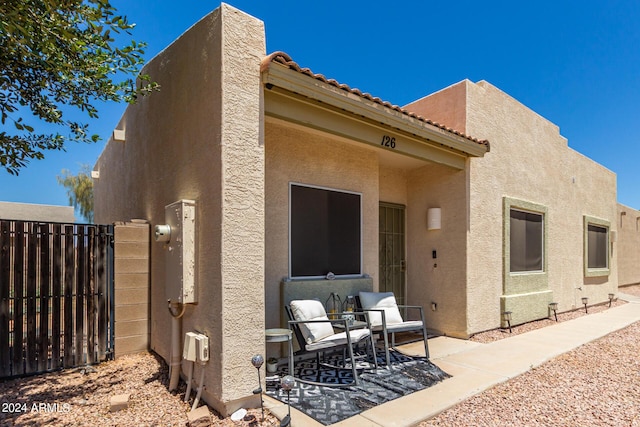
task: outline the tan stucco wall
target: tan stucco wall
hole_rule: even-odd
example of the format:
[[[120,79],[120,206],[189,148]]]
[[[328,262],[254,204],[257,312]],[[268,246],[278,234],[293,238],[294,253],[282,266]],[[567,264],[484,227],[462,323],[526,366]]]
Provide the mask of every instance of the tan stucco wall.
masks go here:
[[[410,171],[403,168],[380,165],[379,168],[379,198],[381,202],[393,203],[406,206],[408,202],[408,178]]]
[[[466,263],[467,198],[466,171],[457,171],[445,166],[435,165],[427,165],[410,173],[408,180],[407,235],[407,277],[408,281],[407,302],[412,305],[422,305],[425,310],[426,322],[429,329],[452,336],[466,337]],[[441,207],[442,217],[440,230],[427,230],[427,209]],[[431,310],[431,303],[436,303],[436,311]],[[431,255],[435,249],[436,259]]]
[[[266,241],[266,269],[265,274],[266,286],[265,303],[268,308],[266,321],[268,327],[281,327],[281,318],[283,307],[280,294],[280,281],[288,275],[288,251],[289,183],[291,182],[362,193],[363,234],[363,273],[372,276],[376,289],[378,269],[378,158],[375,151],[363,146],[347,144],[325,134],[285,124],[279,121],[267,120],[265,127],[266,201]]]
[[[96,221],[111,222],[133,218],[145,218],[153,225],[165,223],[164,206],[181,199],[196,200],[196,281],[198,289],[198,305],[188,305],[183,318],[182,337],[186,331],[197,330],[208,335],[211,347],[211,359],[206,368],[204,399],[222,413],[234,412],[247,397],[256,402],[247,384],[255,384],[255,372],[247,368],[253,355],[264,352],[264,307],[260,304],[251,304],[256,296],[264,293],[264,152],[261,140],[261,89],[259,65],[265,54],[264,26],[262,22],[224,4],[200,21],[148,64],[144,70],[161,85],[161,91],[143,99],[128,109],[118,127],[126,130],[126,142],[110,141],[95,166],[101,177],[95,181]],[[152,242],[151,250],[151,348],[169,360],[171,319],[167,308],[163,244]]]
[[[631,285],[640,283],[640,211],[618,203],[617,208],[617,213],[618,231],[616,248],[618,256],[618,272],[619,286]],[[624,293],[624,288],[620,290]]]
[[[617,284],[616,252],[610,262],[611,267],[609,276],[597,278],[586,278],[584,272],[584,216],[591,216],[612,222],[611,230],[615,230],[616,184],[615,174],[567,146],[567,140],[560,135],[558,127],[503,92],[486,82],[472,83],[467,80],[467,132],[491,140],[491,153],[480,161],[472,160],[470,169],[471,197],[470,211],[471,237],[469,243],[469,253],[491,253],[492,263],[476,257],[468,257],[469,282],[479,286],[469,286],[470,333],[498,326],[500,314],[495,302],[506,280],[502,262],[502,228],[503,215],[500,206],[504,197],[526,201],[547,207],[547,230],[546,255],[548,287],[552,292],[552,300],[559,303],[559,310],[564,311],[579,307],[582,295],[589,297],[590,304],[607,301],[607,293],[615,291]],[[548,301],[534,293],[522,314],[514,310],[514,324],[546,315]],[[485,230],[496,230],[492,234]]]
[[[506,307],[513,310],[514,323],[532,320],[548,313],[546,306],[550,298],[559,303],[560,312],[580,305],[580,297],[588,295],[590,304],[608,300],[606,295],[617,287],[617,275],[615,242],[610,272],[606,277],[586,278],[584,272],[584,216],[590,216],[611,222],[611,230],[615,231],[616,183],[615,174],[568,147],[566,139],[560,135],[558,127],[487,82],[473,83],[466,80],[407,106],[410,110],[479,138],[490,140],[491,150],[484,157],[470,160],[468,171],[468,222],[466,291],[467,299],[467,333],[471,334],[500,326],[500,311]],[[503,260],[505,232],[503,210],[506,199],[543,206],[547,209],[547,291],[520,295],[504,295],[514,277],[505,273]]]
[[[461,132],[465,133],[467,124],[466,119],[466,112],[467,80],[450,86],[413,102],[404,106],[407,110],[426,118],[434,122],[439,123]]]

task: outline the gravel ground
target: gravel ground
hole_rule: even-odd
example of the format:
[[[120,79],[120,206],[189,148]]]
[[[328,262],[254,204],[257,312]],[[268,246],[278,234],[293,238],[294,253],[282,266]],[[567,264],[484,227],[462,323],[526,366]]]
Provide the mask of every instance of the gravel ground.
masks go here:
[[[473,335],[469,340],[482,343],[488,343],[512,336],[555,324],[556,322],[552,313],[550,318],[535,321],[512,327],[512,333],[508,328],[502,329],[496,329],[480,333]],[[561,313],[557,313],[558,322],[562,322],[591,314],[597,313],[605,310],[609,308],[608,302],[603,304],[587,307],[588,313],[582,308],[571,311]],[[617,299],[612,302],[612,308],[624,304],[627,302]]]
[[[0,425],[30,426],[35,425],[78,426],[185,426],[188,420],[187,415],[191,408],[192,400],[188,403],[183,402],[186,386],[182,381],[176,394],[168,393],[168,367],[161,358],[151,353],[137,354],[123,357],[84,369],[75,369],[0,382]],[[212,426],[277,426],[280,422],[265,410],[266,418],[261,424],[261,410],[250,410],[244,420],[235,422],[229,418],[223,419],[210,408]],[[129,408],[117,412],[109,413],[110,397],[130,393]],[[190,397],[195,398],[195,390]]]
[[[640,326],[639,322],[560,356],[518,377],[501,384],[473,397],[429,420],[420,424],[420,427],[435,426],[630,426],[640,426]],[[640,285],[620,290],[640,297]],[[491,333],[482,333],[487,335],[486,339],[491,339]]]
[[[640,426],[640,322],[557,358],[514,379],[488,390],[425,422],[419,426],[500,426],[505,425]],[[0,382],[0,425],[121,426],[186,426],[190,404],[183,401],[186,386],[182,381],[176,394],[168,393],[168,368],[162,359],[150,352],[118,358],[87,369],[77,369]],[[280,421],[266,411],[266,419],[261,423],[260,409],[251,409],[243,421],[235,422],[228,418],[221,418],[210,408],[212,426],[278,426]],[[109,400],[113,395],[130,393],[129,409],[109,413]],[[507,330],[494,330],[475,335],[472,340],[480,342],[490,342],[510,336]],[[513,335],[553,324],[554,320],[543,320],[513,327]],[[585,315],[583,310],[558,314],[559,322]],[[620,290],[640,297],[640,285]],[[609,308],[603,305],[589,308],[589,314]]]

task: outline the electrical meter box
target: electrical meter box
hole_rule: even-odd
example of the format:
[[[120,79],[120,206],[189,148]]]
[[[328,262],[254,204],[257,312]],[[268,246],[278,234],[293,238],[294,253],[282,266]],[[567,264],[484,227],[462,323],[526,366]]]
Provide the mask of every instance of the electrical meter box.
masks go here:
[[[169,231],[169,237],[165,240],[155,239],[165,242],[166,278],[166,295],[168,300],[185,304],[192,303],[197,303],[196,282],[195,283],[196,271],[195,245],[196,227],[196,206],[193,200],[181,200],[165,206],[165,221]],[[158,235],[158,227],[156,227],[156,235]]]

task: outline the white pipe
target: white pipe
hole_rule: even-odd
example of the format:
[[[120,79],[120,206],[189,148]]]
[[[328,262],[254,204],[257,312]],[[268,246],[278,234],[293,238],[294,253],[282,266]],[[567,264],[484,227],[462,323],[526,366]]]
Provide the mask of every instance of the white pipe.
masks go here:
[[[168,308],[172,318],[171,344],[170,371],[169,373],[170,379],[168,391],[174,391],[178,386],[180,374],[181,356],[180,347],[182,326],[181,317],[183,316],[185,309],[185,305],[178,303],[172,303],[169,299],[168,304]],[[179,313],[175,314],[173,309],[178,309]]]
[[[184,402],[188,402],[189,397],[191,392],[193,376],[194,366],[194,362],[190,362],[189,365],[188,380],[187,384],[188,384],[184,399]]]
[[[196,409],[204,387],[203,381],[204,383],[205,364],[199,364],[201,369],[200,376],[199,385],[197,391],[196,397],[192,406],[192,411]]]

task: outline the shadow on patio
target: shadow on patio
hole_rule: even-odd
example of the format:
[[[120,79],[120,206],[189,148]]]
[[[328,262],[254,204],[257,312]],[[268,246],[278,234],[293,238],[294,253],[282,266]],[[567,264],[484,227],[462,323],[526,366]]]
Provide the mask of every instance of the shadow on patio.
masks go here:
[[[328,386],[319,386],[296,381],[296,385],[290,393],[291,407],[297,409],[324,425],[329,425],[353,416],[373,407],[430,387],[451,376],[423,357],[424,349],[420,355],[412,349],[423,345],[421,341],[407,346],[409,355],[396,351],[391,351],[391,367],[386,369],[384,349],[378,349],[377,354],[379,366],[377,372],[371,369],[369,362],[358,363],[358,375],[360,379],[360,385],[343,388],[331,387],[332,384],[345,384],[353,381],[352,370],[334,367],[342,358],[338,355],[327,355],[319,370],[314,357],[296,363],[294,377],[303,379],[322,382]],[[286,366],[282,366],[273,380],[267,382],[266,394],[286,404],[288,395],[279,387],[279,378],[288,374]]]

